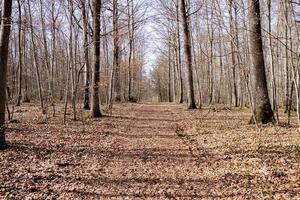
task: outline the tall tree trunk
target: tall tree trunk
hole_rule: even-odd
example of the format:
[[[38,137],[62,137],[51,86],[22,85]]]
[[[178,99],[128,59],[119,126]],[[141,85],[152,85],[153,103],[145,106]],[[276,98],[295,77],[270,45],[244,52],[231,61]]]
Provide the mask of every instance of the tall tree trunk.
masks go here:
[[[118,17],[118,0],[113,0],[113,35],[114,51],[113,56],[114,54],[113,63],[115,70],[115,83],[114,83],[116,95],[115,100],[117,101],[121,101],[121,82],[120,55],[119,36]]]
[[[268,35],[269,45],[270,63],[271,76],[272,82],[271,81],[272,89],[272,109],[275,110],[276,115],[277,123],[279,123],[279,118],[277,102],[277,91],[276,80],[274,64],[274,55],[272,43],[273,43],[272,36],[272,26],[271,9],[271,5],[272,1],[271,0],[267,0],[267,5],[268,21],[268,25],[269,37]]]
[[[134,101],[134,99],[132,93],[132,85],[133,81],[132,72],[132,65],[134,46],[134,16],[133,1],[131,1],[127,0],[128,20],[128,33],[129,47],[128,66],[128,100],[130,101]]]
[[[9,46],[9,41],[11,26],[11,20],[12,4],[12,0],[3,0],[2,3],[1,25],[0,36],[0,148],[1,148],[5,147],[6,143],[5,138],[5,115],[6,93],[6,88],[7,82],[6,84],[7,78],[6,76],[7,70],[8,50]]]
[[[291,77],[290,79],[289,61],[289,52],[288,48],[289,44],[288,31],[289,29],[288,24],[288,5],[287,0],[283,0],[282,3],[283,10],[284,14],[284,22],[283,22],[285,25],[285,45],[285,71],[286,73],[285,78],[286,76],[285,85],[285,112],[288,112],[289,106],[289,101],[290,93],[289,95],[290,87],[290,83]]]
[[[38,58],[36,45],[34,37],[34,32],[32,20],[32,13],[31,9],[30,0],[27,1],[28,7],[29,17],[30,29],[31,41],[32,45],[33,57],[33,62],[35,69],[36,75],[36,79],[38,87],[39,96],[40,100],[40,104],[41,108],[43,114],[46,114],[46,110],[44,105],[43,92],[41,81],[39,65],[38,64]]]
[[[172,69],[171,62],[171,40],[170,42],[171,38],[170,36],[168,43],[168,101],[171,102],[172,102],[172,98],[171,83],[171,67]]]
[[[69,60],[71,69],[72,95],[72,100],[73,118],[75,120],[77,120],[76,105],[76,98],[77,90],[76,79],[77,75],[76,62],[76,45],[74,45],[75,40],[76,42],[76,37],[77,37],[74,29],[73,16],[74,15],[73,0],[69,0],[68,2],[69,18],[70,22],[69,27],[70,36],[69,37],[69,55],[70,53]],[[74,34],[73,36],[73,32],[74,30]],[[75,48],[75,49],[73,48],[74,46]]]
[[[186,61],[187,69],[188,89],[188,109],[195,109],[196,107],[196,105],[194,95],[193,77],[192,62],[191,42],[191,40],[189,26],[188,13],[187,15],[186,8],[186,4],[185,0],[181,0],[181,5],[182,23],[184,31],[185,45],[184,45]]]
[[[22,95],[22,81],[23,65],[22,61],[23,57],[22,52],[22,9],[20,0],[17,0],[18,6],[18,16],[18,42],[19,60],[19,78],[18,95],[17,104],[15,105],[19,106],[21,105]]]
[[[56,26],[57,16],[55,16],[55,2],[52,2],[51,6],[52,8],[51,16],[52,18],[52,54],[51,61],[50,78],[50,83],[51,97],[51,101],[53,113],[52,115],[54,118],[56,114],[55,103],[54,85],[54,68],[56,68],[57,60],[55,52],[56,50]]]
[[[51,72],[49,58],[49,54],[47,38],[46,31],[45,17],[44,14],[43,1],[41,0],[39,0],[40,4],[40,15],[41,19],[42,35],[44,51],[44,60],[47,70],[47,74],[50,79],[47,83],[48,85],[48,99],[51,98],[52,94],[51,85]]]
[[[88,34],[88,22],[86,10],[86,0],[81,0],[81,9],[82,21],[84,41],[83,47],[84,49],[84,59],[85,63],[84,76],[84,86],[85,84],[84,95],[83,107],[86,111],[90,109],[89,94],[90,93],[89,88],[89,67],[90,69],[89,62],[89,53]]]
[[[265,67],[263,49],[261,28],[260,5],[260,1],[254,0],[249,0],[249,20],[250,52],[252,59],[253,68],[255,84],[254,93],[255,109],[254,107],[255,118],[257,123],[261,123],[265,124],[274,121],[274,115],[271,106],[269,98],[267,84]]]
[[[181,51],[181,46],[180,29],[180,13],[179,4],[179,0],[177,0],[176,3],[176,25],[177,43],[177,58],[178,76],[179,84],[178,99],[178,103],[183,103],[183,85],[182,68]]]
[[[229,0],[229,12],[230,18],[229,16],[230,29],[231,41],[230,39],[231,49],[232,68],[232,72],[233,78],[232,76],[233,81],[233,85],[234,99],[234,106],[237,107],[238,107],[238,93],[236,79],[236,68],[237,64],[236,57],[235,38],[234,28],[233,15],[233,0]]]
[[[28,80],[30,72],[29,74],[29,72],[31,69],[29,65],[24,71],[24,97],[23,102],[28,103],[30,102],[29,91],[29,80]],[[22,39],[24,43],[23,42],[24,47],[23,58],[24,63],[28,63],[28,45],[29,47],[27,40],[28,42],[26,35],[27,32],[26,29],[23,29],[23,33],[22,35],[23,39]],[[28,16],[28,12],[25,6],[24,7],[24,13],[26,19]]]
[[[94,12],[94,29],[93,40],[94,38],[93,45],[94,51],[93,70],[92,91],[92,108],[91,113],[93,118],[97,118],[102,116],[100,109],[99,86],[100,78],[100,25],[101,5],[101,0],[94,0],[93,10]]]

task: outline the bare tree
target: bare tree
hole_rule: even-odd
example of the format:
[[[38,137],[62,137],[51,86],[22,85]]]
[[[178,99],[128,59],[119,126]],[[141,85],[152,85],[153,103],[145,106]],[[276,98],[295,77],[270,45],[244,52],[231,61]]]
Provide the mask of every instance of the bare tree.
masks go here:
[[[249,20],[250,52],[252,60],[253,70],[255,82],[254,102],[255,104],[255,116],[257,123],[261,123],[265,124],[274,121],[274,115],[271,106],[269,98],[267,84],[265,67],[263,49],[261,28],[260,1],[254,0],[249,0]]]
[[[18,42],[19,60],[19,64],[18,62],[19,68],[19,80],[18,93],[17,104],[15,105],[19,106],[21,105],[22,95],[22,79],[23,65],[22,58],[23,60],[22,50],[23,46],[22,45],[22,8],[20,0],[17,0],[18,6]]]
[[[178,84],[179,87],[178,92],[178,103],[183,103],[183,85],[182,68],[181,50],[181,46],[180,29],[180,15],[179,0],[176,0],[176,28],[177,44],[175,49],[177,58],[176,60],[177,64],[178,78]]]
[[[94,0],[93,3],[93,11],[94,17],[93,15],[94,22],[93,43],[94,51],[93,70],[92,91],[92,107],[91,114],[92,112],[92,117],[97,118],[102,116],[100,109],[99,87],[100,77],[100,25],[101,5],[101,0]]]
[[[113,0],[113,41],[114,49],[113,56],[114,54],[113,61],[113,67],[115,70],[115,80],[114,87],[116,94],[115,100],[117,101],[121,101],[121,79],[120,58],[120,54],[119,27],[118,20],[119,16],[118,5],[118,0]]]
[[[31,40],[33,59],[33,64],[35,68],[37,85],[38,85],[38,89],[40,102],[40,106],[43,114],[47,113],[46,112],[45,106],[44,103],[42,86],[41,81],[39,64],[38,63],[38,57],[36,43],[34,36],[35,36],[34,27],[33,29],[32,15],[30,1],[28,0],[27,2],[29,15],[30,31]]]
[[[5,138],[5,114],[6,96],[7,66],[9,42],[9,41],[11,26],[11,20],[12,4],[12,0],[3,0],[2,3],[1,25],[0,34],[0,148],[1,148],[5,147],[6,143]]]
[[[188,15],[186,11],[186,4],[185,0],[181,0],[181,5],[182,23],[184,31],[185,45],[184,43],[186,62],[187,67],[188,91],[188,109],[195,109],[196,107],[196,105],[194,95],[193,77],[192,60],[191,41],[189,25],[189,19]]]
[[[85,73],[84,80],[85,84],[83,108],[87,110],[91,109],[90,108],[89,101],[89,77],[89,72],[90,68],[89,63],[89,53],[88,34],[88,22],[86,8],[86,0],[81,0],[81,7],[82,23],[84,39],[84,45],[83,43],[84,53],[85,66],[84,75]]]

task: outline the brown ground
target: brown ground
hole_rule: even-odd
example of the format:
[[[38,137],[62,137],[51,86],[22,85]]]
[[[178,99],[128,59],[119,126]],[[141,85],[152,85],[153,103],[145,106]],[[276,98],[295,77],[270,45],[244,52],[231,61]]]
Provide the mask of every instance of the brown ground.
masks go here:
[[[68,121],[68,125],[63,125],[61,115],[53,119],[49,119],[48,124],[42,123],[45,119],[39,114],[36,107],[29,105],[18,108],[16,117],[21,123],[9,124],[7,137],[10,145],[8,149],[0,151],[0,199],[300,199],[300,134],[296,127],[291,128],[274,126],[263,127],[260,132],[252,125],[247,124],[251,114],[250,110],[225,110],[221,109],[188,111],[182,106],[170,104],[123,104],[115,106],[114,115],[97,120],[86,119],[87,113],[80,113],[80,122]]]

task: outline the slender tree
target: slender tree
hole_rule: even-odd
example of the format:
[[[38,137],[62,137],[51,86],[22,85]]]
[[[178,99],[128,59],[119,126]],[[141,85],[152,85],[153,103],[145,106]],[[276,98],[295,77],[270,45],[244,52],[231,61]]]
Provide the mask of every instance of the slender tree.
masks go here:
[[[100,77],[100,24],[101,4],[101,0],[94,0],[93,5],[93,11],[94,17],[93,15],[94,21],[93,20],[94,26],[93,40],[94,55],[93,66],[92,95],[92,109],[91,111],[92,117],[97,118],[102,116],[100,109],[99,87]]]
[[[176,29],[177,43],[176,50],[177,62],[178,80],[179,84],[178,85],[179,89],[178,94],[178,103],[183,103],[183,85],[182,68],[181,51],[181,45],[180,28],[180,14],[179,1],[181,0],[177,0],[176,3]]]
[[[229,0],[228,2],[229,10],[229,17],[230,29],[231,41],[230,39],[231,48],[232,54],[231,52],[232,66],[232,75],[233,83],[234,101],[234,106],[237,107],[238,107],[238,93],[236,77],[236,69],[237,65],[236,56],[235,39],[236,41],[234,30],[233,13],[233,0]]]
[[[18,93],[17,106],[19,106],[21,105],[22,95],[22,79],[23,67],[22,58],[23,60],[22,50],[23,46],[22,48],[22,8],[20,0],[17,0],[18,8],[18,45],[19,57],[19,61],[18,66],[19,64],[19,80]]]
[[[181,0],[181,5],[182,23],[184,31],[184,37],[185,41],[184,42],[184,46],[186,61],[187,68],[188,88],[188,109],[195,109],[196,107],[196,105],[194,95],[193,77],[192,60],[191,41],[189,26],[188,13],[187,15],[186,8],[186,4],[185,0]]]
[[[84,42],[83,46],[84,50],[84,59],[85,63],[84,82],[85,85],[83,107],[84,109],[89,110],[90,108],[89,97],[90,93],[89,88],[89,67],[90,69],[89,62],[89,50],[88,45],[89,47],[88,40],[88,22],[86,10],[86,0],[81,0],[81,9],[82,21],[83,33],[84,39],[83,37]]]
[[[119,16],[118,5],[118,0],[113,0],[113,41],[114,49],[113,56],[114,54],[113,61],[113,67],[115,70],[115,83],[114,83],[116,95],[115,100],[117,101],[121,101],[121,82],[120,55],[120,47],[119,28],[118,20]]]
[[[29,0],[27,0],[28,10],[29,14],[30,32],[31,42],[33,54],[33,64],[35,68],[37,85],[38,85],[38,89],[40,102],[40,106],[43,114],[46,114],[46,110],[43,97],[43,91],[42,87],[41,80],[40,70],[38,62],[38,55],[36,42],[34,37],[35,35],[34,29],[33,26],[32,14],[31,5]]]

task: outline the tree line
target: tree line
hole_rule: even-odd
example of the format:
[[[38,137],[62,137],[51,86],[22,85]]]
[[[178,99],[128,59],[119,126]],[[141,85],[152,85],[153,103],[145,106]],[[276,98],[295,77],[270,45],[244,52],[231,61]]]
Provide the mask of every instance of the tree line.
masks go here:
[[[230,107],[250,107],[257,118],[252,118],[252,122],[263,123],[280,121],[279,109],[283,108],[288,115],[288,123],[290,123],[291,111],[296,110],[299,118],[299,43],[299,11],[300,5],[298,1],[278,0],[257,1],[247,0],[210,0],[206,1],[196,0],[173,0],[167,1],[157,0],[159,7],[157,11],[157,29],[162,46],[158,47],[158,58],[152,76],[156,92],[160,101],[181,103],[188,100],[188,108],[200,108],[204,105],[224,104]]]
[[[102,117],[101,104],[106,103],[112,110],[113,102],[127,101],[136,102],[148,95],[147,89],[149,84],[143,69],[146,54],[145,39],[146,35],[143,31],[147,18],[146,14],[149,1],[141,0],[61,0],[57,1],[49,0],[2,0],[1,40],[1,52],[3,52],[1,59],[1,130],[1,147],[5,143],[4,126],[6,111],[8,120],[12,120],[14,107],[19,106],[23,103],[38,102],[42,114],[56,116],[59,103],[63,102],[64,122],[66,121],[68,107],[72,107],[72,119],[77,120],[78,107],[89,110],[92,117]]]
[[[279,122],[279,108],[284,108],[290,117],[292,108],[297,111],[299,121],[299,50],[299,2],[284,0],[269,0],[265,1],[249,0],[119,0],[64,0],[60,1],[46,0],[1,0],[0,71],[0,146],[5,146],[5,113],[10,121],[13,117],[13,108],[25,103],[38,101],[41,113],[56,116],[59,103],[63,102],[64,123],[67,119],[67,108],[72,107],[72,119],[77,120],[77,110],[79,106],[90,111],[92,117],[102,117],[101,105],[105,103],[110,111],[114,102],[124,101],[135,102],[152,99],[156,95],[159,101],[182,103],[187,102],[189,109],[201,108],[208,105],[223,104],[233,107],[250,107],[253,113],[252,124]],[[156,48],[158,54],[155,65],[149,74],[145,73],[147,62],[147,47],[148,43]],[[155,31],[160,37],[158,43],[149,40],[146,30],[148,21],[156,25]]]

